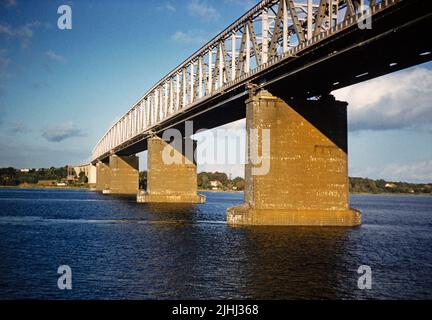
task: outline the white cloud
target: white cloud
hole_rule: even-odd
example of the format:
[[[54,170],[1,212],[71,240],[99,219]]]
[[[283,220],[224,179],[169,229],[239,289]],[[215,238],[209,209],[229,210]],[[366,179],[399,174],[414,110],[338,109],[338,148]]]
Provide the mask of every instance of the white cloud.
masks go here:
[[[9,50],[0,48],[0,96],[2,96],[6,90],[5,88],[5,84],[9,83],[8,82],[14,75],[10,73],[8,69],[11,64],[12,61],[10,57],[8,57],[8,51]]]
[[[10,129],[11,132],[15,134],[20,133],[25,133],[31,130],[30,129],[25,123],[18,121],[20,122],[15,122],[11,124]]]
[[[0,49],[0,73],[1,73],[6,70],[6,69],[9,65],[11,61],[11,59],[6,56],[7,50],[5,49]]]
[[[11,36],[14,34],[10,26],[5,25],[1,24],[0,25],[0,34]]]
[[[75,125],[75,124],[71,122],[67,122],[65,123],[49,127],[42,132],[42,137],[51,142],[60,142],[69,138],[76,137],[80,137],[85,136],[84,132]]]
[[[388,75],[355,85],[335,91],[334,94],[337,99],[349,102],[348,111],[349,127],[350,131],[368,130],[381,130],[409,128],[432,131],[432,103],[430,99],[432,95],[432,71],[422,67],[417,67]]]
[[[208,22],[217,21],[220,17],[220,15],[218,11],[204,0],[190,0],[187,6],[187,8],[188,12],[191,16],[196,17],[203,21]]]
[[[354,176],[367,177],[375,179],[381,178],[390,181],[394,181],[425,183],[432,183],[432,160],[426,160],[410,163],[401,164],[395,163],[390,163],[385,165],[377,166],[369,166],[365,168],[360,170],[355,168],[350,168],[350,176]]]
[[[51,50],[49,50],[45,52],[45,55],[51,60],[58,62],[64,62],[65,60],[66,59],[62,56],[58,54]]]
[[[175,6],[174,6],[172,2],[168,1],[160,5],[155,8],[159,11],[165,11],[163,10],[170,12],[176,12],[177,10]]]
[[[7,167],[11,166],[21,168],[32,168],[56,166],[63,166],[70,163],[80,163],[79,160],[83,159],[90,153],[90,149],[86,146],[74,147],[69,144],[53,145],[50,146],[38,145],[33,142],[27,143],[15,138],[9,134],[2,135],[0,132],[0,150],[7,150],[7,152],[2,152],[0,156],[0,167]]]
[[[24,48],[30,47],[31,39],[34,35],[34,30],[43,27],[47,29],[51,26],[47,23],[42,23],[39,21],[34,21],[14,28],[8,25],[0,24],[0,35],[7,36],[11,38],[18,38],[21,42],[21,47]]]
[[[179,43],[186,44],[197,44],[201,45],[205,43],[206,43],[207,39],[206,35],[203,31],[197,30],[190,30],[186,32],[180,31],[176,31],[171,37],[171,39]]]
[[[176,9],[172,3],[170,2],[165,3],[165,6],[164,6],[166,10],[173,12],[177,11],[176,10]]]
[[[16,5],[18,4],[16,0],[1,0],[0,3],[2,5],[6,7],[6,8],[18,6]]]

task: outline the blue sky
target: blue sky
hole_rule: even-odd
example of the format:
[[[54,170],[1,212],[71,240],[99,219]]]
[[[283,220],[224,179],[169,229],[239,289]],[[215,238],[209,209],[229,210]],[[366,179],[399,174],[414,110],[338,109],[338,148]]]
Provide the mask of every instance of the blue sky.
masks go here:
[[[44,1],[0,0],[0,166],[31,167],[49,167],[82,162],[90,156],[92,148],[108,127],[157,81],[207,41],[244,13],[255,1],[240,0],[128,1]],[[349,102],[349,119],[350,125],[349,144],[350,175],[413,181],[432,181],[432,110],[430,99],[432,88],[431,64],[426,64],[335,92],[336,97]],[[57,8],[63,4],[72,5],[73,30],[57,29]],[[200,166],[198,170],[223,170],[239,176],[243,170],[241,165],[227,166]],[[242,128],[244,121],[230,126]],[[142,168],[146,166],[143,154]]]

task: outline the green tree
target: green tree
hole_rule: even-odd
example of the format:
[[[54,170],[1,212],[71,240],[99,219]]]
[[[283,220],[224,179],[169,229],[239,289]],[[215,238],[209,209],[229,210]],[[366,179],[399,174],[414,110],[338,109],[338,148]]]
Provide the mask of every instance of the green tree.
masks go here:
[[[147,171],[143,171],[139,173],[139,188],[142,190],[146,190],[147,188]]]
[[[235,177],[237,178],[233,179],[233,183],[234,185],[239,191],[244,190],[245,184],[245,183],[244,179],[240,177]]]
[[[86,172],[81,171],[79,174],[79,179],[77,180],[81,183],[88,183],[88,179],[85,173]]]
[[[209,176],[207,172],[202,172],[198,174],[197,179],[198,187],[200,187],[202,189],[208,189],[210,185],[209,180],[210,182],[210,180]]]

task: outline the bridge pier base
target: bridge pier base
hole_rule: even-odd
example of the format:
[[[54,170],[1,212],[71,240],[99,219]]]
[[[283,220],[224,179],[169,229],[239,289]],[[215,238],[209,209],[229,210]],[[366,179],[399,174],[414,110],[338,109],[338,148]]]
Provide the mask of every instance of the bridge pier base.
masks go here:
[[[231,225],[287,225],[318,226],[355,226],[361,224],[361,213],[349,207],[349,185],[347,165],[347,118],[346,103],[335,100],[330,94],[318,100],[303,100],[281,99],[264,90],[255,93],[246,102],[246,123],[248,150],[254,150],[250,137],[254,133],[249,129],[257,129],[257,141],[262,142],[261,155],[266,140],[262,129],[269,129],[270,137],[268,153],[263,155],[263,160],[268,159],[269,170],[259,170],[251,164],[251,151],[248,155],[249,160],[245,167],[245,204],[227,209],[227,223]]]
[[[196,165],[193,159],[189,159],[186,155],[185,148],[186,143],[182,143],[182,150],[178,150],[159,137],[155,136],[148,140],[148,154],[147,187],[147,191],[140,191],[137,196],[137,202],[142,203],[205,203],[205,196],[197,194],[197,174]],[[169,163],[172,159],[177,159],[176,163]],[[164,159],[164,155],[169,157],[169,159]],[[193,141],[194,151],[196,146]]]

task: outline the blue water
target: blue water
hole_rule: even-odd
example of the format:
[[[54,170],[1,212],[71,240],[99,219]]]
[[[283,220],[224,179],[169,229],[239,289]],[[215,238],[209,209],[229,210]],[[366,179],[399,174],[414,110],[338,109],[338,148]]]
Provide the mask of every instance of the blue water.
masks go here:
[[[208,203],[194,207],[138,204],[132,199],[117,198],[86,191],[66,190],[0,189],[0,299],[32,298],[43,299],[235,299],[293,299],[298,298],[345,299],[432,298],[432,196],[394,196],[356,195],[351,197],[351,205],[363,212],[363,225],[357,228],[283,227],[262,227],[232,228],[225,224],[226,208],[243,202],[242,193],[206,193]],[[66,264],[72,268],[72,290],[59,290],[57,286],[57,267]],[[372,270],[372,290],[360,290],[357,286],[359,265],[369,265]]]

